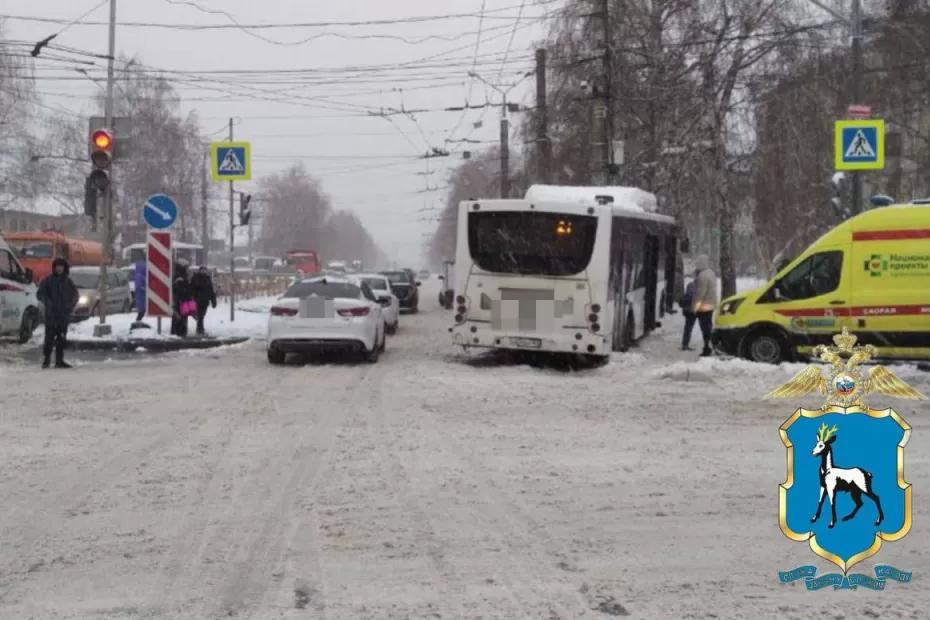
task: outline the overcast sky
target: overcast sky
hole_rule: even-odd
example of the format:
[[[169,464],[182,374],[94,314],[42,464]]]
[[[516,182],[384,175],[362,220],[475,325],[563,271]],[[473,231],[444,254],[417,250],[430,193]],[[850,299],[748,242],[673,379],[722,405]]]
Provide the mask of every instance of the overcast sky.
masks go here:
[[[439,213],[422,209],[440,206],[445,192],[416,193],[428,187],[444,187],[448,169],[461,161],[462,144],[445,144],[449,136],[492,142],[498,138],[499,110],[472,110],[467,113],[432,111],[386,119],[367,115],[382,107],[435,110],[464,104],[470,89],[472,105],[501,99],[492,89],[468,78],[480,23],[482,34],[476,71],[493,83],[508,84],[523,78],[523,83],[512,91],[511,100],[532,104],[533,80],[522,76],[532,68],[533,43],[541,39],[550,20],[541,17],[561,4],[552,0],[529,0],[521,10],[521,0],[197,0],[202,9],[227,11],[240,24],[284,24],[384,20],[455,14],[475,14],[452,19],[358,26],[304,26],[249,31],[277,42],[267,42],[240,29],[188,30],[120,25],[117,29],[117,52],[159,69],[187,71],[256,70],[245,82],[230,86],[228,82],[243,80],[242,75],[206,75],[227,82],[216,87],[239,94],[233,95],[206,88],[210,83],[175,83],[186,110],[197,110],[205,133],[224,138],[227,119],[234,116],[236,139],[251,140],[255,179],[301,160],[322,183],[336,207],[357,213],[388,255],[417,267],[422,260],[421,247],[436,222],[422,221]],[[117,0],[117,21],[186,25],[231,23],[229,16],[206,13],[184,0]],[[99,4],[82,22],[106,22],[109,4],[100,0],[3,0],[0,15],[75,19]],[[47,103],[89,116],[99,87],[90,80],[42,80],[37,85]],[[79,24],[67,29],[54,43],[104,54],[107,46],[106,26]],[[59,24],[6,19],[7,38],[38,41],[63,27]],[[387,71],[349,74],[339,69],[361,65],[382,65],[416,61],[435,55],[436,60],[402,73]],[[454,158],[418,159],[430,146],[459,151]],[[81,77],[41,63],[37,75]],[[326,74],[267,74],[263,71],[338,69]],[[324,36],[298,44],[289,44],[329,32],[350,37]],[[357,38],[364,35],[385,35],[398,38]],[[434,174],[422,175],[428,162]],[[289,84],[268,84],[273,80],[288,80]],[[504,53],[509,57],[499,77]],[[483,126],[475,131],[472,125],[481,119]],[[485,19],[478,18],[484,4]]]

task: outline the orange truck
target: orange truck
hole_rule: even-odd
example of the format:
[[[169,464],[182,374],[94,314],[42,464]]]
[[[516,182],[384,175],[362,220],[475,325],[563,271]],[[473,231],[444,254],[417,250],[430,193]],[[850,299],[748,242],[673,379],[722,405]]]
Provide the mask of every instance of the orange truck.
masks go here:
[[[57,258],[65,258],[71,266],[96,266],[101,264],[103,249],[99,242],[68,237],[59,232],[16,232],[5,234],[6,241],[16,254],[23,267],[32,270],[34,282],[38,283],[51,273],[53,261]]]

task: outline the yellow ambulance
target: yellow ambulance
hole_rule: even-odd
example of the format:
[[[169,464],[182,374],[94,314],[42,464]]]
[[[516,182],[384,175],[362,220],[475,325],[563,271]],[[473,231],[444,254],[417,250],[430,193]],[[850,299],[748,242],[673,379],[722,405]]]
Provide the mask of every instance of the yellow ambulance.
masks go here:
[[[930,359],[930,201],[921,201],[869,210],[842,223],[821,237],[762,287],[723,300],[717,309],[714,343],[718,350],[760,362],[777,363],[806,356],[816,344],[830,344],[833,335],[845,327],[858,336],[860,344],[875,344],[881,357],[904,359]]]

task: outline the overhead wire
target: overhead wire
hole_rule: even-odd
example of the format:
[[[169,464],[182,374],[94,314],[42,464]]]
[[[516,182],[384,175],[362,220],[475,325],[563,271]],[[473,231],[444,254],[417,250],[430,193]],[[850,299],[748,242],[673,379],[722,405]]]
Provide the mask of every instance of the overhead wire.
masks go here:
[[[475,12],[469,13],[452,13],[414,16],[386,19],[272,23],[228,23],[206,24],[131,21],[118,21],[116,26],[132,28],[157,28],[177,30],[255,30],[312,28],[342,26],[356,27],[421,23],[435,21],[445,21],[478,16]],[[0,19],[44,23],[68,23],[68,19],[24,15],[0,14]],[[517,4],[488,11],[485,20],[493,19],[509,21],[513,19],[513,15],[500,15],[518,9]],[[76,25],[89,27],[109,25],[107,21],[83,21]],[[535,0],[534,5],[544,6],[560,3],[564,0]],[[178,5],[184,2],[170,2]]]

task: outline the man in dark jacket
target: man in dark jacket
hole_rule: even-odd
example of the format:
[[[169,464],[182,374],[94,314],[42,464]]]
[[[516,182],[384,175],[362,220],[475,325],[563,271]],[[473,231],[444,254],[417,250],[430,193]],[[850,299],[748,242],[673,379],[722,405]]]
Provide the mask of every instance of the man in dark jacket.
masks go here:
[[[55,363],[56,368],[71,368],[64,362],[63,354],[70,317],[79,297],[78,290],[69,276],[69,266],[65,258],[56,258],[53,262],[53,272],[41,282],[37,292],[38,299],[43,303],[45,310],[45,335],[43,351],[43,368],[49,368],[51,355],[53,348],[56,354]]]
[[[201,266],[191,279],[191,287],[194,299],[197,305],[197,326],[196,330],[198,335],[205,335],[204,319],[210,304],[215,309],[217,304],[215,292],[212,279],[206,266]]]

